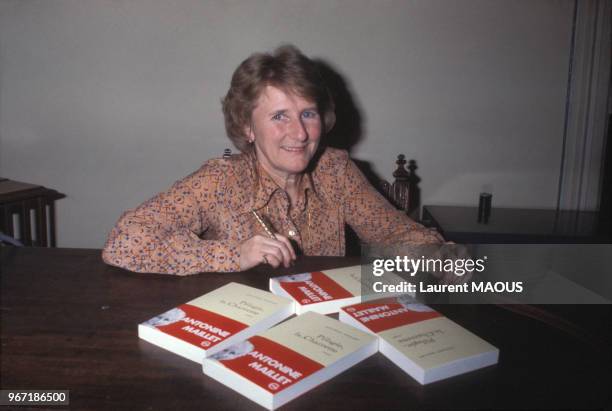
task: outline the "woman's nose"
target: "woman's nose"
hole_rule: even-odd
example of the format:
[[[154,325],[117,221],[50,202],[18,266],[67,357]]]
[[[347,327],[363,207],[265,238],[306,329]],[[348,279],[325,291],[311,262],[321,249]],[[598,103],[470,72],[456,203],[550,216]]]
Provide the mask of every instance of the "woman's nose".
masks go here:
[[[308,133],[306,127],[304,123],[301,119],[296,119],[298,120],[292,121],[292,125],[291,136],[292,137],[296,140],[301,141],[306,141],[308,138]]]

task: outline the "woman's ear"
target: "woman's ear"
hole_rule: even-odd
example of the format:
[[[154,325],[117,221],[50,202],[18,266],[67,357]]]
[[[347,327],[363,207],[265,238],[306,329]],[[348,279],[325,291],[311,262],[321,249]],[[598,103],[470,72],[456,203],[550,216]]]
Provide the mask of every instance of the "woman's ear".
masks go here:
[[[244,135],[248,144],[249,144],[253,143],[255,138],[252,126],[250,123],[249,125],[245,126],[244,129]]]

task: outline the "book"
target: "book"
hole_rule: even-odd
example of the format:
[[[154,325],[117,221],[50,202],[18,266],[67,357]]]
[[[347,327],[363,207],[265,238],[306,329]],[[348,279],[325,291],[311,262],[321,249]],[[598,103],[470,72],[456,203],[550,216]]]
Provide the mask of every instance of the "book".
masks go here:
[[[362,273],[362,267],[358,265],[321,271],[295,274],[271,278],[269,284],[270,291],[277,295],[289,298],[295,301],[295,310],[298,315],[308,311],[312,311],[324,314],[337,313],[342,306],[354,304],[375,294],[377,298],[402,294],[401,292],[393,293],[375,293],[373,289],[374,282],[389,284],[399,284],[405,281],[394,273],[386,272],[384,277],[376,277],[370,278]],[[362,292],[367,289],[367,296]]]
[[[271,410],[277,408],[337,375],[377,352],[377,341],[376,337],[321,314],[310,312],[293,318],[212,356],[206,358],[203,362],[204,373],[262,406]]]
[[[426,305],[416,303],[409,295],[401,297],[386,298],[343,307],[339,314],[339,320],[365,331],[375,334],[379,337],[379,351],[421,384],[426,384],[498,363],[498,349]]]
[[[294,306],[292,301],[268,292],[237,283],[230,283],[152,318],[138,325],[138,334],[140,338],[200,364],[204,357],[220,351],[235,343],[243,340],[285,319],[293,314]]]

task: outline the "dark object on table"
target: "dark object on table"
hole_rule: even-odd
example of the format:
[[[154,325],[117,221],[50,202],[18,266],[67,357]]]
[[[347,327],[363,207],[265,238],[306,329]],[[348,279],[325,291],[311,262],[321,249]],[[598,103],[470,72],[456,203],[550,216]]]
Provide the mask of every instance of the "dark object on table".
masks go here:
[[[487,224],[491,213],[492,199],[492,194],[488,193],[481,193],[479,199],[478,220],[479,224],[480,222]]]
[[[55,216],[54,204],[55,200],[64,198],[65,195],[42,186],[4,179],[0,179],[0,231],[28,246],[55,247]],[[14,224],[15,215],[18,223]]]

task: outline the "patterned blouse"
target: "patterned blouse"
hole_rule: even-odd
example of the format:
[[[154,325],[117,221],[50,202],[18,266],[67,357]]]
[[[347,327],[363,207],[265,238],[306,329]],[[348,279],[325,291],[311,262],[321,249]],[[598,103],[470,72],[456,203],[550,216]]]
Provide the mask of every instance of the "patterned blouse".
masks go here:
[[[312,169],[302,179],[303,194],[297,204],[291,206],[289,196],[263,171],[252,153],[234,155],[228,158],[208,160],[198,171],[175,183],[168,191],[159,194],[133,210],[125,212],[110,233],[103,251],[103,258],[106,263],[137,272],[149,272],[185,275],[203,272],[226,272],[239,271],[239,244],[257,234],[265,235],[264,230],[250,211],[255,209],[277,232],[289,237],[298,251],[306,255],[341,256],[345,253],[344,225],[348,223],[363,241],[382,245],[403,242],[422,244],[443,242],[443,238],[434,231],[426,229],[392,206],[369,184],[345,151],[326,148]]]

